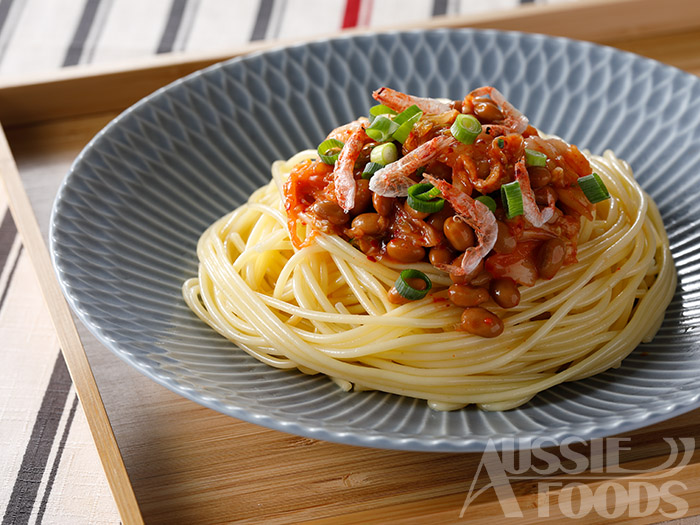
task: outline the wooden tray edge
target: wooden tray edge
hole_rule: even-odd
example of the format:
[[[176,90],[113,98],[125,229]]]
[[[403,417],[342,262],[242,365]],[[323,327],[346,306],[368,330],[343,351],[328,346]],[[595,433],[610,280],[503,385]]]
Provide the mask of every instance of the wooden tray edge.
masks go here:
[[[115,437],[84,349],[71,315],[69,307],[63,295],[52,265],[48,251],[3,130],[0,125],[0,174],[8,199],[10,208],[18,230],[31,260],[52,319],[64,358],[83,408],[99,455],[122,521],[126,524],[142,524],[143,520]]]

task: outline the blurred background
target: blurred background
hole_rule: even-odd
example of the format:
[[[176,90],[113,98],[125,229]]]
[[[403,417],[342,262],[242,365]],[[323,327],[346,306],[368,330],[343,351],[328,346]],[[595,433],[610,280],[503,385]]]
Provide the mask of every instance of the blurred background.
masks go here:
[[[380,28],[426,21],[436,17],[477,16],[494,11],[516,9],[534,4],[561,4],[577,0],[146,0],[0,0],[0,79],[31,73],[45,73],[64,66],[117,63],[157,54],[189,52],[198,53],[216,53],[235,49],[254,41],[301,39],[330,34],[349,28]]]

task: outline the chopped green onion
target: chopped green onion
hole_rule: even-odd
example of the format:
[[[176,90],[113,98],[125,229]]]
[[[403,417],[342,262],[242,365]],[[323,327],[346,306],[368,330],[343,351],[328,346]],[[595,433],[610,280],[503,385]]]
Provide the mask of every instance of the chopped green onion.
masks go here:
[[[503,138],[498,138],[497,140],[497,144],[498,148],[503,149],[505,146],[505,142]]]
[[[363,179],[370,179],[374,173],[375,173],[384,166],[381,164],[373,162],[366,163],[366,165],[361,175]]]
[[[610,198],[609,192],[600,177],[597,173],[591,173],[593,174],[578,178],[578,183],[588,200],[592,203],[596,203]]]
[[[394,139],[403,144],[407,139],[415,124],[422,117],[423,113],[417,105],[412,105],[394,118],[394,122],[399,125],[398,129],[394,132],[393,137]]]
[[[385,142],[390,140],[395,131],[399,128],[399,125],[384,115],[378,115],[372,122],[370,126],[365,129],[366,134],[373,140],[377,142]]]
[[[380,164],[384,166],[398,160],[398,151],[395,144],[392,142],[387,142],[373,148],[370,154],[370,158],[371,162]]]
[[[482,130],[482,126],[475,116],[468,114],[459,114],[451,126],[450,130],[455,139],[465,144],[473,144]]]
[[[423,183],[418,183],[413,185],[408,188],[408,194],[416,198],[424,200],[428,200],[439,195],[440,195],[440,190],[436,187],[429,183],[425,182]]]
[[[424,298],[432,287],[432,283],[428,276],[419,270],[411,269],[406,269],[401,272],[394,285],[398,293],[403,297],[410,300],[415,300]],[[413,287],[407,281],[411,279],[421,279],[425,284],[425,288],[421,290]]]
[[[506,213],[506,217],[510,219],[516,216],[523,214],[523,200],[519,182],[515,181],[501,186],[501,197]]]
[[[546,167],[547,156],[545,154],[538,151],[525,148],[525,158],[527,166],[538,167]]]
[[[412,105],[405,110],[398,114],[394,119],[395,122],[400,125],[415,117],[415,115],[422,115],[422,110],[416,105]]]
[[[317,151],[322,162],[332,165],[338,160],[338,156],[344,145],[344,143],[336,139],[327,139],[318,146]]]
[[[431,186],[426,192],[421,188],[420,192],[414,192],[414,196],[422,200],[428,200],[437,197],[441,196],[441,192],[440,189],[434,186],[430,185]],[[420,184],[426,184],[425,182]],[[418,184],[413,186],[419,186]]]
[[[441,194],[439,189],[428,183],[419,183],[408,188],[407,203],[411,208],[417,211],[425,213],[433,213],[441,210],[444,206],[444,199],[438,198]]]
[[[384,115],[388,114],[392,115],[396,115],[396,111],[384,105],[380,104],[371,107],[369,111],[369,119],[372,123],[376,117],[380,115]]]
[[[398,141],[402,144],[406,141],[413,128],[415,124],[421,118],[422,114],[418,114],[413,117],[399,126],[397,130],[393,135],[394,140]]]
[[[497,206],[495,200],[489,196],[485,195],[481,195],[474,200],[476,200],[487,206],[491,212],[495,212]]]
[[[415,210],[422,213],[434,213],[440,211],[444,206],[444,199],[425,200],[408,197],[407,200],[408,205]]]

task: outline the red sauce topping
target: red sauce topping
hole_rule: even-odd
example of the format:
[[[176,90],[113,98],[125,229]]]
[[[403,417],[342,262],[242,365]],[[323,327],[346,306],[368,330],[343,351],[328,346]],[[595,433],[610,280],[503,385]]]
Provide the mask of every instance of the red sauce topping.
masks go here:
[[[453,109],[437,115],[426,114],[415,124],[398,155],[409,157],[412,151],[439,136],[448,137],[447,146],[436,152],[418,169],[402,175],[418,183],[423,181],[422,172],[445,182],[465,196],[467,204],[481,195],[489,195],[496,204],[495,216],[498,226],[497,240],[491,251],[483,254],[482,262],[468,275],[453,272],[460,267],[463,255],[482,241],[482,234],[473,218],[466,217],[464,199],[457,203],[453,191],[441,210],[432,212],[419,211],[408,205],[406,197],[395,197],[371,193],[362,173],[376,144],[369,136],[355,163],[356,205],[352,210],[343,210],[338,203],[334,181],[334,167],[318,160],[303,162],[294,168],[284,186],[285,202],[292,242],[298,247],[309,244],[317,231],[336,234],[350,242],[372,261],[387,259],[403,263],[427,262],[451,272],[454,281],[487,287],[491,278],[509,278],[521,285],[532,286],[540,277],[549,278],[559,267],[576,262],[576,246],[581,217],[592,219],[593,207],[578,186],[577,179],[592,172],[587,160],[576,147],[554,138],[541,138],[523,116],[498,95],[488,96],[491,88],[481,88],[452,105]],[[516,164],[520,164],[519,181],[524,175],[531,188],[531,213],[508,219],[500,194],[500,186],[516,180]],[[483,128],[473,144],[464,144],[451,139],[450,128],[460,111],[476,116]],[[527,166],[527,174],[522,174],[526,148],[546,155],[545,166]],[[312,231],[303,240],[297,231],[301,224],[309,225]],[[344,126],[331,133],[332,137],[343,137]],[[533,210],[543,218],[540,225],[532,218]],[[493,323],[492,318],[484,318],[483,324]]]

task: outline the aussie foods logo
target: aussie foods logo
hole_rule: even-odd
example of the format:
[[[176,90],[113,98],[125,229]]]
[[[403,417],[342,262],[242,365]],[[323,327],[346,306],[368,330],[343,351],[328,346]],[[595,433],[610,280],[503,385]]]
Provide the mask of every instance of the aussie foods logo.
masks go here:
[[[516,439],[488,441],[460,513],[460,518],[468,518],[470,505],[482,494],[490,490],[494,491],[505,518],[524,518],[523,510],[510,483],[528,480],[534,481],[537,517],[544,518],[559,516],[574,519],[599,515],[602,519],[629,518],[641,518],[658,512],[668,519],[679,519],[687,513],[690,504],[682,497],[688,488],[682,481],[673,478],[691,461],[695,446],[695,438],[663,438],[667,453],[661,452],[658,465],[639,470],[622,466],[620,460],[622,452],[631,451],[630,438],[614,438],[587,440],[573,437],[557,442],[548,438],[539,438],[525,449]],[[479,486],[485,475],[489,481],[483,486]]]

